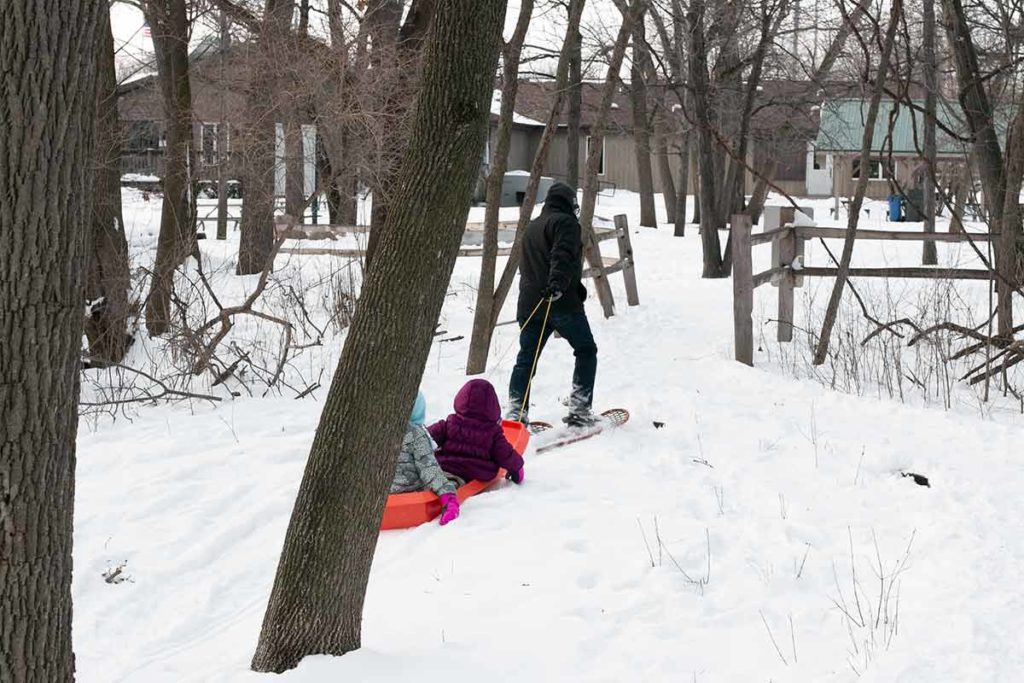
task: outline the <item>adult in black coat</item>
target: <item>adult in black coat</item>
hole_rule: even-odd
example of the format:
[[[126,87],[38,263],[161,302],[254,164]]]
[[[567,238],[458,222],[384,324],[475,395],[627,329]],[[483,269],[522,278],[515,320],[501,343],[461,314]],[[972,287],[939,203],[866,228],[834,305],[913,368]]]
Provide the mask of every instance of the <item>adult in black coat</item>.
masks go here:
[[[580,225],[576,215],[578,208],[575,190],[567,184],[555,183],[548,192],[542,213],[528,225],[522,243],[517,319],[521,328],[520,348],[510,382],[508,418],[525,422],[528,418],[529,390],[540,354],[551,334],[556,331],[572,346],[576,358],[569,404],[569,415],[562,421],[575,426],[593,423],[592,403],[597,361],[597,349],[584,309],[587,292],[582,282],[583,250]]]

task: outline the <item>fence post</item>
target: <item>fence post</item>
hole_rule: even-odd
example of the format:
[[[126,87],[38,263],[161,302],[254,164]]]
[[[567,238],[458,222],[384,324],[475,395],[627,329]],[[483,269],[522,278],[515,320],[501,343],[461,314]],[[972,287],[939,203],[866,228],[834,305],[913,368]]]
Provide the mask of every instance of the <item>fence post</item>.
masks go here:
[[[793,333],[794,297],[795,274],[790,267],[797,255],[797,241],[796,228],[791,225],[779,236],[779,265],[787,269],[780,277],[778,292],[778,314],[777,341],[782,342],[792,342]]]
[[[733,259],[733,303],[735,359],[753,367],[753,331],[752,320],[753,298],[753,278],[751,254],[751,218],[745,214],[736,214],[732,216],[731,231],[734,242]]]
[[[605,318],[610,318],[614,313],[614,299],[604,266],[599,244],[592,224],[582,227],[583,235],[584,253],[594,272],[593,278],[598,296]]]
[[[614,215],[614,223],[617,235],[617,240],[628,305],[633,306],[639,305],[633,253],[629,232],[628,219],[625,214]]]

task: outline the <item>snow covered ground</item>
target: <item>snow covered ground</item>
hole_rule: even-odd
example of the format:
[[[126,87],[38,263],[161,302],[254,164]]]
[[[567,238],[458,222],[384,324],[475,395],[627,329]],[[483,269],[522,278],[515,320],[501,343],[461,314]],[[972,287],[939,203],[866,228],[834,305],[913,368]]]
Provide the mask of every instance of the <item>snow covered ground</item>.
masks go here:
[[[1009,409],[979,411],[972,392],[957,387],[951,411],[915,398],[903,403],[867,389],[859,396],[830,391],[817,380],[793,378],[768,325],[752,369],[732,361],[731,280],[700,280],[699,236],[675,238],[667,228],[633,231],[641,307],[627,308],[620,278],[613,277],[618,315],[603,321],[596,300],[587,304],[599,349],[597,406],[630,408],[632,422],[614,433],[527,460],[525,485],[502,485],[469,501],[456,523],[381,534],[366,600],[363,649],[341,658],[310,657],[283,681],[915,681],[1017,681],[1024,666],[1024,598],[1018,584],[1024,568],[1024,481],[1016,447],[1024,437],[1024,420]],[[75,645],[80,682],[261,681],[248,671],[291,508],[325,394],[322,389],[299,401],[289,394],[131,409],[128,418],[83,420],[79,443],[75,547]],[[430,417],[442,418],[462,381],[468,339],[434,344],[423,381]],[[571,373],[572,351],[556,339],[544,354],[534,391],[537,419],[558,419]],[[464,257],[458,262],[442,317],[443,338],[469,334],[479,260]],[[158,202],[144,203],[132,194],[125,209],[135,255],[144,263],[154,244]],[[515,326],[503,326],[496,335],[487,376],[503,395],[516,349]],[[913,264],[919,246],[858,246],[858,261]],[[280,273],[303,272],[310,281],[338,266],[334,256],[291,256]],[[211,270],[230,267],[238,234],[226,243],[202,242]],[[326,366],[325,387],[342,341],[336,336],[301,362]],[[635,198],[621,193],[598,206],[602,216],[624,209],[636,225]],[[755,327],[772,316],[774,289],[757,290]],[[822,309],[831,283],[819,281],[798,292]],[[131,581],[108,585],[100,574],[124,562]],[[962,247],[938,245],[943,263],[971,260]],[[913,297],[926,285],[862,286]],[[808,261],[824,266],[822,250],[809,244]],[[917,486],[903,471],[927,475],[931,487]],[[797,303],[797,326],[807,325],[808,307]],[[223,295],[233,302],[249,278]],[[161,348],[147,343],[133,360]],[[767,264],[767,246],[754,263]]]

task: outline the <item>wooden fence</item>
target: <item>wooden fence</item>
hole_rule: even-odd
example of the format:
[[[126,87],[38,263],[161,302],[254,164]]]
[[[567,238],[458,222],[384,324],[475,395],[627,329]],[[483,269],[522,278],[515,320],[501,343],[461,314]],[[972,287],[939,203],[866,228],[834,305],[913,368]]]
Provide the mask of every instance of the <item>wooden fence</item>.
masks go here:
[[[616,239],[618,250],[618,258],[601,256],[600,266],[586,268],[583,272],[583,278],[594,279],[597,287],[606,286],[608,297],[602,296],[601,301],[606,317],[610,316],[613,303],[607,281],[607,275],[621,272],[624,280],[628,306],[637,306],[639,302],[633,255],[627,216],[619,214],[612,219],[613,227],[596,228],[594,232],[597,245],[606,240]],[[278,238],[302,240],[334,240],[349,234],[366,234],[370,228],[363,226],[322,225],[298,224],[289,216],[276,216],[275,221],[275,233]],[[279,253],[298,255],[332,255],[346,257],[360,257],[365,254],[362,248],[347,248],[343,249],[298,247],[282,247]],[[482,256],[482,248],[462,247],[459,251],[459,257]],[[518,222],[506,221],[499,223],[499,229],[515,231]],[[476,231],[484,229],[482,223],[467,223],[467,231]],[[498,249],[498,256],[507,256],[512,252],[508,247]]]
[[[839,270],[837,266],[821,267],[801,263],[804,241],[815,238],[844,240],[848,231],[844,228],[794,225],[794,209],[783,210],[782,225],[753,235],[750,217],[742,214],[733,216],[733,301],[735,360],[753,366],[753,329],[752,318],[754,289],[771,281],[778,285],[777,341],[791,342],[793,334],[794,290],[803,277],[835,277]],[[849,277],[881,277],[965,280],[991,280],[995,277],[989,269],[923,267],[858,267],[849,269]],[[865,229],[856,231],[856,240],[959,242],[975,241],[982,242],[997,241],[1000,235],[991,233],[934,233]],[[768,270],[754,274],[752,266],[752,247],[765,244],[776,245],[772,266]]]

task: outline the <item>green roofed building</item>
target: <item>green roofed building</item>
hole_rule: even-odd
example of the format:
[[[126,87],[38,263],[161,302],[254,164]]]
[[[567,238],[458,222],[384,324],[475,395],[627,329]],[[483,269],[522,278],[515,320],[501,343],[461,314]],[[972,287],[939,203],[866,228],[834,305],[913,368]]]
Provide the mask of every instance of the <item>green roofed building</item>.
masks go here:
[[[919,188],[926,168],[923,160],[925,112],[923,99],[907,103],[886,99],[881,102],[872,140],[872,155],[866,171],[869,175],[867,197],[881,199],[897,192]],[[815,140],[813,166],[818,173],[813,184],[809,181],[809,192],[820,195],[849,196],[853,194],[861,172],[860,153],[870,101],[866,99],[843,98],[826,101],[821,107],[818,132]],[[951,184],[969,157],[971,144],[959,104],[945,99],[938,102],[936,139],[938,174],[943,185]]]

